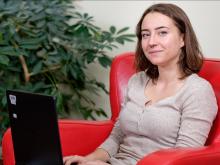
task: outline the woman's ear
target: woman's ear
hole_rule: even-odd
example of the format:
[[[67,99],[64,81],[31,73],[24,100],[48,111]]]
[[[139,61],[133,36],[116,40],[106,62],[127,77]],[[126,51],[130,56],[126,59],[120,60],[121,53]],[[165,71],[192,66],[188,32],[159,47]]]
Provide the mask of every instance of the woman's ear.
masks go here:
[[[180,35],[181,39],[180,44],[180,48],[181,48],[185,46],[185,36],[182,32]]]

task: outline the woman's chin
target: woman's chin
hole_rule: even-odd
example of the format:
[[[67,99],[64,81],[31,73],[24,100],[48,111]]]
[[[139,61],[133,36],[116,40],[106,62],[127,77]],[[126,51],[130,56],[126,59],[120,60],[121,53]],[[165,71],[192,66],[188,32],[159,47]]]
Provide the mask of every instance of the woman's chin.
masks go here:
[[[164,63],[162,60],[158,59],[151,59],[150,62],[154,65],[159,65]]]

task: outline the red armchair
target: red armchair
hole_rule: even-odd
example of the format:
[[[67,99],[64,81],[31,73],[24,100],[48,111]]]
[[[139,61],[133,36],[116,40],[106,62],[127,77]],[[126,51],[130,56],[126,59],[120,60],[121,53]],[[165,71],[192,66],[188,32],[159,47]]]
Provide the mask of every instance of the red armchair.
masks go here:
[[[119,113],[120,109],[120,105],[123,99],[125,90],[128,80],[131,75],[135,73],[135,70],[133,66],[134,58],[134,52],[122,54],[116,57],[113,62],[111,67],[110,78],[110,99],[112,115],[111,120],[101,121],[59,120],[59,126],[61,142],[62,147],[63,155],[71,155],[76,154],[81,155],[85,155],[91,152],[108,137],[109,134]],[[218,113],[214,123],[208,139],[204,147],[196,148],[172,149],[166,149],[155,152],[146,156],[138,162],[138,165],[193,165],[197,164],[202,165],[220,165],[220,117]],[[217,99],[219,106],[220,100],[220,60],[206,59],[203,66],[202,70],[199,74],[206,79],[211,83],[214,89]],[[3,165],[15,165],[14,161],[13,148],[10,129],[5,132],[2,142]]]

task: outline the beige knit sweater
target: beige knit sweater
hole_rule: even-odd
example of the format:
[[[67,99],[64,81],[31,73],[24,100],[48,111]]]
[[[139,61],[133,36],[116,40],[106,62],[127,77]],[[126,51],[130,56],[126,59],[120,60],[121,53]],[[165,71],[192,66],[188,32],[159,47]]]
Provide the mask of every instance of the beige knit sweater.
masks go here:
[[[113,165],[134,165],[144,156],[148,154],[161,149],[179,147],[195,147],[204,145],[213,122],[217,112],[217,105],[215,96],[212,88],[209,82],[195,74],[193,74],[187,78],[183,86],[175,95],[166,98],[146,107],[145,103],[147,99],[144,93],[144,89],[149,79],[144,72],[140,72],[131,77],[128,84],[127,93],[118,119],[108,139],[99,147],[107,151],[111,157],[110,162]]]

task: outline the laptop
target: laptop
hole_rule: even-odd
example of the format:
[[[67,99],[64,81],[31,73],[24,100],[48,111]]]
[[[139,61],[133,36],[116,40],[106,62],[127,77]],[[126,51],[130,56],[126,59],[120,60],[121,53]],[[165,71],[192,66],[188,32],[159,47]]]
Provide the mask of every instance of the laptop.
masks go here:
[[[57,118],[56,109],[56,101],[55,97],[45,95],[30,93],[22,91],[7,90],[6,92],[10,123],[12,134],[12,138],[14,149],[14,153],[16,165],[63,165],[61,149]]]

